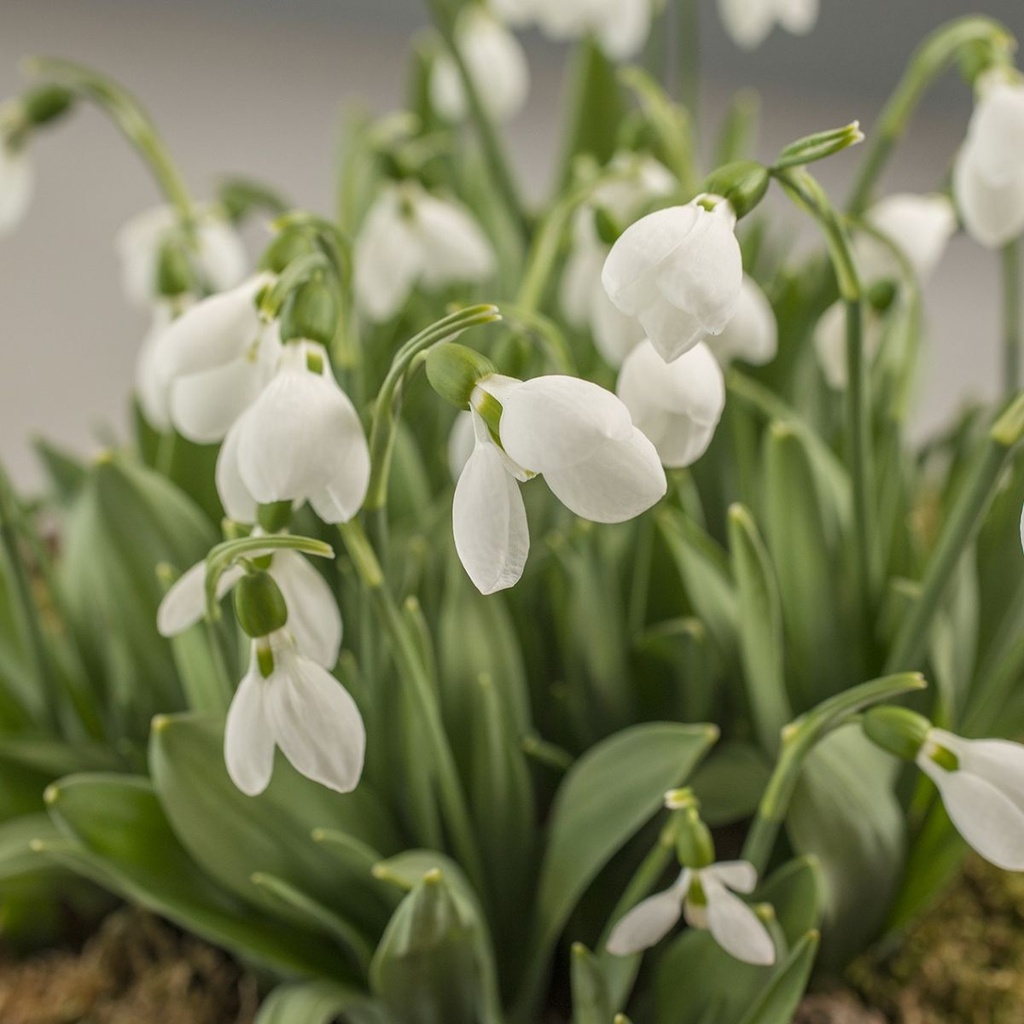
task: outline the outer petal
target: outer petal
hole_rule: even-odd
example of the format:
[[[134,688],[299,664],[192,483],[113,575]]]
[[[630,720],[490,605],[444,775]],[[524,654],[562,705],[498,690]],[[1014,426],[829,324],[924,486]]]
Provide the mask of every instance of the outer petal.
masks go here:
[[[561,305],[567,319],[574,327],[581,328],[587,324],[595,291],[602,293],[601,272],[608,250],[600,244],[591,240],[577,237],[576,243],[567,261],[563,274],[559,296]]]
[[[759,46],[767,37],[773,27],[773,18],[771,9],[767,0],[718,0],[719,13],[724,26],[736,45],[744,49],[751,50]]]
[[[825,378],[830,387],[836,390],[844,390],[847,385],[845,309],[840,301],[828,308],[819,319],[814,329],[813,340],[820,367]]]
[[[774,312],[765,294],[751,277],[744,275],[736,312],[719,335],[707,339],[707,345],[724,366],[736,358],[754,365],[762,365],[774,359],[777,351],[778,328]]]
[[[710,874],[730,889],[746,894],[752,893],[757,883],[757,871],[753,865],[745,861],[728,861],[716,863],[702,872],[702,878]]]
[[[637,56],[643,48],[650,31],[651,17],[651,0],[608,0],[603,6],[604,10],[596,33],[601,47],[609,56],[618,61],[627,61]]]
[[[619,311],[611,301],[599,284],[593,292],[591,298],[590,321],[594,342],[599,352],[609,365],[615,367],[620,366],[625,358],[643,341],[645,336],[643,328],[637,320]]]
[[[578,516],[595,522],[610,523],[622,522],[635,517],[656,504],[666,493],[667,482],[657,451],[649,439],[636,427],[627,441],[609,440],[599,447],[589,460],[555,471],[545,471],[545,479],[555,496]]]
[[[161,338],[173,319],[173,311],[168,303],[160,303],[155,307],[150,328],[143,340],[137,355],[135,381],[136,394],[147,422],[158,431],[167,433],[171,428],[167,382],[160,375],[157,363],[157,353]]]
[[[137,306],[148,309],[157,297],[157,271],[160,246],[164,235],[173,230],[176,220],[175,210],[166,204],[145,210],[134,216],[120,229],[115,238],[115,245],[121,264],[122,291],[128,300]]]
[[[360,308],[374,321],[383,322],[394,316],[401,309],[421,271],[422,253],[411,223],[402,207],[402,200],[397,189],[389,189],[382,194],[368,214],[355,243],[353,288]]]
[[[525,508],[518,484],[507,471],[499,451],[493,443],[485,442],[477,445],[465,466],[457,484],[453,502],[453,532],[457,553],[470,578],[481,593],[488,594],[513,586],[522,576],[529,550],[529,534]]]
[[[997,80],[986,81],[982,85],[982,90],[968,129],[968,141],[976,151],[984,176],[994,181],[1008,175],[1024,161],[1024,85]]]
[[[788,31],[797,35],[803,35],[809,33],[814,27],[818,18],[819,6],[819,0],[782,0],[777,9],[777,17],[780,24]]]
[[[205,610],[205,591],[206,563],[205,559],[184,572],[163,597],[157,612],[157,630],[163,637],[170,637],[178,634],[202,620]],[[219,577],[216,594],[220,601],[245,573],[241,566],[232,566]]]
[[[256,796],[268,786],[272,774],[274,757],[274,736],[268,716],[267,697],[272,680],[264,680],[257,670],[254,651],[250,668],[238,687],[228,712],[225,730],[225,760],[228,772],[235,785],[246,795]]]
[[[199,445],[221,441],[234,422],[257,398],[270,377],[266,367],[242,357],[222,366],[178,378],[171,384],[170,399],[171,420],[183,436]]]
[[[939,194],[921,195],[902,193],[885,197],[868,211],[866,220],[887,236],[904,252],[922,282],[928,279],[941,258],[950,239],[956,231],[956,213],[948,197]],[[891,253],[875,240],[860,234],[854,242],[858,267],[864,280],[871,281],[898,274]]]
[[[638,318],[647,336],[665,362],[672,362],[708,337],[708,332],[696,316],[688,312],[681,310],[659,295],[655,295],[647,307],[640,312]]]
[[[997,183],[985,178],[975,147],[969,141],[960,150],[953,168],[953,190],[957,205],[967,230],[976,242],[990,249],[1001,248],[1024,232],[1024,174],[1019,167],[1015,172]]]
[[[365,729],[357,705],[345,688],[323,668],[295,651],[275,650],[277,667],[272,675],[267,695],[267,707],[277,743],[287,758],[299,772],[314,781],[342,793],[349,792],[357,786],[362,772],[365,749]]]
[[[615,924],[606,946],[607,952],[617,956],[626,956],[654,946],[675,926],[681,917],[683,896],[674,884],[668,889],[647,898],[636,905]]]
[[[331,588],[309,560],[297,552],[280,549],[273,557],[271,572],[281,591],[288,609],[287,629],[293,634],[300,652],[325,668],[332,669],[337,662],[343,632],[341,616]]]
[[[22,221],[31,202],[34,186],[34,176],[32,164],[25,147],[15,151],[0,143],[0,236],[9,233]]]
[[[248,269],[248,258],[240,237],[233,226],[218,214],[210,211],[199,225],[200,260],[208,282],[215,291],[223,291],[234,287],[242,281]]]
[[[251,412],[251,408],[235,422],[228,432],[218,455],[215,473],[215,478],[218,495],[228,517],[236,522],[252,523],[256,521],[257,503],[242,477],[239,468],[238,453],[240,436],[246,420]]]
[[[707,911],[708,927],[715,941],[733,957],[747,963],[766,966],[774,963],[776,958],[774,944],[767,930],[751,907],[727,890],[713,872],[701,872],[701,880],[707,900]]]
[[[421,279],[426,288],[436,289],[454,282],[485,280],[495,272],[495,258],[490,242],[470,213],[461,205],[423,193],[416,205],[416,227],[422,249]]]

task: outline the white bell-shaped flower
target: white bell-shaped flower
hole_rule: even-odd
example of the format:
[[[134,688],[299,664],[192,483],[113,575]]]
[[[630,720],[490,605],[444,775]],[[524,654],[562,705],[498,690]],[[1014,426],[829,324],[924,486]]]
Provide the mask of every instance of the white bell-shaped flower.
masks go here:
[[[610,162],[608,170],[615,178],[595,188],[589,201],[577,211],[573,221],[573,242],[561,283],[560,301],[567,318],[576,327],[590,330],[597,349],[610,366],[619,367],[626,355],[645,338],[643,329],[636,319],[620,311],[611,301],[601,282],[602,269],[612,246],[600,237],[596,224],[597,210],[607,211],[617,222],[630,223],[652,200],[671,194],[677,186],[674,177],[661,163],[648,156],[620,153]]]
[[[763,43],[776,24],[795,35],[805,35],[813,29],[818,17],[819,0],[718,0],[719,13],[725,28],[737,46],[749,50],[755,49]]]
[[[936,783],[951,821],[966,841],[983,857],[1004,870],[1024,871],[1024,745],[1003,740],[967,740],[937,728],[931,728],[916,758],[917,766]]]
[[[463,9],[457,20],[454,39],[487,114],[495,121],[503,121],[513,117],[523,108],[529,90],[529,70],[524,50],[514,35],[495,17],[483,7],[472,5]],[[460,121],[468,117],[468,102],[458,68],[448,53],[438,55],[431,74],[430,85],[431,101],[437,112],[449,121]]]
[[[503,0],[501,7],[517,8],[515,16],[520,23],[525,18],[520,12],[527,8],[531,17],[546,34],[558,40],[574,40],[592,34],[605,54],[616,60],[630,60],[640,53],[648,38],[655,7],[655,0],[558,0],[554,2],[529,2],[516,4],[513,0]]]
[[[146,210],[132,218],[118,233],[115,244],[121,264],[123,291],[130,302],[143,308],[149,308],[159,301],[158,278],[161,249],[165,241],[181,228],[179,215],[173,207],[165,205]],[[246,252],[235,229],[216,207],[203,207],[196,212],[196,266],[203,278],[203,283],[210,292],[225,291],[238,285],[246,276],[248,265]]]
[[[707,337],[707,346],[723,366],[737,359],[753,365],[763,365],[773,360],[777,352],[778,342],[778,329],[775,315],[770,303],[759,285],[748,275],[744,275],[736,312],[719,335]]]
[[[887,196],[871,207],[865,214],[865,221],[889,239],[905,255],[921,284],[926,282],[941,259],[957,227],[956,214],[949,197],[940,194],[922,195],[901,193]],[[863,282],[869,285],[881,280],[900,278],[900,269],[896,257],[883,242],[863,232],[858,232],[853,239],[854,258]]]
[[[764,924],[750,906],[736,896],[733,892],[751,893],[756,885],[757,877],[755,868],[746,861],[719,862],[700,870],[684,868],[671,887],[640,902],[617,922],[606,945],[609,953],[620,956],[635,954],[656,944],[674,927],[683,915],[691,927],[709,930],[716,942],[734,958],[750,964],[767,966],[775,963],[776,953],[773,941]]]
[[[253,641],[250,665],[236,692],[228,712],[225,733],[225,761],[230,778],[243,793],[255,797],[267,787],[272,776],[275,747],[279,747],[291,764],[304,776],[338,792],[349,792],[357,786],[362,772],[365,750],[365,730],[358,707],[347,690],[324,668],[300,652],[290,630],[285,628]]]
[[[725,405],[725,388],[722,370],[706,344],[700,343],[671,363],[666,364],[649,341],[645,341],[626,358],[618,378],[617,393],[631,414],[634,423],[653,443],[664,466],[674,468],[689,466],[702,456],[711,442]]]
[[[169,403],[169,390],[160,373],[158,362],[158,354],[161,337],[179,313],[178,304],[164,301],[154,305],[150,326],[141,344],[136,358],[135,389],[138,401],[146,421],[156,430],[163,433],[169,432],[172,428]]]
[[[720,334],[736,311],[739,303],[743,276],[740,248],[734,233],[735,215],[729,203],[719,197],[701,196],[686,205],[668,208],[648,215],[629,227],[614,244],[603,269],[602,280],[610,299],[621,312],[636,318],[663,359],[670,362],[710,335]]]
[[[347,522],[361,507],[369,481],[370,465],[368,446],[357,411],[332,375],[324,347],[308,341],[288,343],[281,358],[277,374],[229,430],[217,460],[216,477],[218,492],[228,516],[239,522],[255,522],[257,505],[288,501],[299,503],[308,501],[320,518],[329,523]]]
[[[34,175],[33,168],[26,145],[15,146],[0,137],[0,235],[10,233],[23,219],[31,202],[34,186]]]
[[[336,665],[342,638],[342,618],[330,586],[306,558],[297,552],[288,550],[274,550],[268,571],[280,590],[288,610],[287,628],[294,637],[300,651],[319,665],[330,670]],[[191,567],[167,591],[158,609],[157,628],[162,636],[172,637],[198,623],[204,617],[206,565],[205,559]],[[217,597],[221,600],[239,581],[246,570],[237,565],[225,571],[218,580]]]
[[[456,202],[435,197],[413,181],[386,187],[367,215],[355,243],[353,287],[359,307],[371,320],[382,322],[398,313],[414,288],[419,285],[428,290],[436,290],[450,284],[485,280],[493,274],[496,264],[492,246],[468,210]]]
[[[836,391],[845,390],[848,385],[847,364],[846,312],[844,304],[840,301],[828,307],[818,320],[813,333],[813,342],[820,367],[828,385]],[[863,320],[863,353],[869,367],[881,347],[883,332],[883,321],[872,308],[867,307]]]
[[[1024,82],[1006,80],[994,72],[982,77],[977,84],[978,99],[970,121],[966,138],[955,161],[953,173],[953,193],[966,230],[980,244],[989,248],[1001,248],[1024,233]]]
[[[158,420],[168,419],[187,438],[198,443],[220,442],[241,413],[250,405],[272,377],[281,350],[277,324],[264,324],[256,309],[257,294],[269,283],[269,275],[256,275],[234,289],[198,301],[161,331],[158,320],[153,321],[157,331],[147,342],[139,375],[144,378],[146,401]]]

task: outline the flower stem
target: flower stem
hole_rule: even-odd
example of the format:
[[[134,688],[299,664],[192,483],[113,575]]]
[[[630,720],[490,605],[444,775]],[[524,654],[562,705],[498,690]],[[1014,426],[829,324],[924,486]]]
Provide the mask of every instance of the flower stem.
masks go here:
[[[680,103],[687,109],[695,135],[699,117],[700,85],[700,13],[698,0],[679,0],[677,6],[678,44],[678,94]]]
[[[1002,251],[1003,328],[1003,394],[1006,399],[1012,398],[1021,387],[1021,372],[1022,319],[1023,313],[1021,288],[1021,241],[1019,238],[1010,242]]]

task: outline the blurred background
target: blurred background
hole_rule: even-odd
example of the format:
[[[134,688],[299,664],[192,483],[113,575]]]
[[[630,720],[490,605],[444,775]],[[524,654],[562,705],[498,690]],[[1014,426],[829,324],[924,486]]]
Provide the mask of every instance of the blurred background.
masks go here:
[[[332,209],[333,167],[344,112],[358,106],[381,113],[401,103],[409,38],[426,25],[420,0],[5,0],[0,0],[0,96],[13,95],[24,83],[18,62],[29,53],[62,56],[95,66],[122,81],[147,105],[198,196],[208,196],[221,173],[241,172],[275,185],[295,203],[328,213]],[[26,222],[0,245],[0,457],[20,484],[31,486],[40,480],[27,438],[38,433],[81,453],[91,452],[124,429],[136,351],[147,324],[121,297],[112,237],[128,217],[158,201],[147,174],[104,117],[84,106],[63,125],[42,134],[32,150],[37,172],[36,198]],[[738,50],[721,30],[713,0],[704,0],[701,10],[703,123],[711,127],[736,88],[753,86],[763,93],[759,155],[766,159],[798,136],[859,118],[867,134],[917,42],[940,22],[975,9],[953,0],[823,0],[816,32],[801,40],[777,31],[752,55]],[[937,428],[966,397],[996,393],[999,324],[998,257],[958,237],[928,288],[931,340],[919,389],[915,430],[922,436]],[[970,114],[972,98],[952,72],[926,102],[885,182],[886,189],[928,191],[942,185]],[[509,148],[532,197],[542,199],[557,147],[564,50],[528,33],[533,82],[529,107],[507,130]],[[840,200],[855,165],[856,152],[819,165],[820,176]],[[986,0],[982,9],[1024,37],[1024,0]]]

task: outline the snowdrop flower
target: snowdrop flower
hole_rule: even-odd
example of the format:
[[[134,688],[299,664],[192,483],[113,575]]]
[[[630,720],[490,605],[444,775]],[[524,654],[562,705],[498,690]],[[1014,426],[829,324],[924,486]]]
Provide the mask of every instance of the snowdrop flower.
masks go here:
[[[317,515],[327,523],[346,522],[358,511],[366,494],[370,470],[369,449],[357,411],[335,381],[323,346],[312,342],[291,342],[284,348],[277,374],[230,428],[217,460],[216,477],[218,492],[228,516],[239,522],[255,522],[258,504],[309,501]]]
[[[847,364],[846,311],[843,303],[839,301],[828,307],[819,319],[814,329],[813,340],[820,367],[828,385],[834,390],[841,391],[848,387]],[[868,305],[863,320],[863,350],[865,360],[870,367],[881,346],[883,333],[882,318]]]
[[[917,765],[937,786],[951,820],[966,841],[983,857],[1004,870],[1024,871],[1024,745],[1003,740],[968,740],[934,727],[928,731],[916,758]]]
[[[283,628],[252,641],[250,665],[235,694],[228,711],[225,732],[225,762],[232,781],[245,795],[256,796],[266,788],[272,775],[275,747],[280,747],[284,755],[301,774],[342,794],[354,790],[361,776],[365,750],[365,728],[355,700],[327,670],[300,652],[290,630]]]
[[[298,552],[287,550],[275,550],[268,572],[280,590],[288,610],[287,626],[302,653],[326,669],[332,669],[337,663],[342,637],[342,621],[336,601],[330,587],[319,572]],[[179,634],[199,622],[205,614],[205,591],[206,563],[204,559],[186,571],[165,594],[157,612],[157,628],[162,636],[169,637]],[[218,580],[217,599],[223,598],[245,576],[245,568],[235,564],[225,571]]]
[[[514,23],[521,24],[528,19],[536,22],[543,32],[558,40],[574,40],[592,34],[604,52],[614,60],[628,60],[637,56],[646,44],[657,0],[524,0],[502,0],[497,5],[500,11]]]
[[[651,947],[661,940],[683,916],[691,927],[707,929],[718,944],[734,958],[750,964],[767,966],[775,962],[776,954],[771,936],[752,908],[732,893],[751,893],[756,885],[756,869],[745,861],[718,862],[703,869],[684,868],[673,885],[662,892],[643,900],[617,922],[606,945],[609,953],[620,956],[630,955]]]
[[[892,241],[905,256],[921,283],[926,282],[936,267],[956,229],[956,214],[949,197],[940,194],[924,195],[901,193],[885,197],[866,211],[865,221]],[[863,282],[868,285],[884,280],[900,277],[900,268],[894,255],[884,243],[863,232],[858,232],[853,239],[854,258]]]
[[[34,186],[33,168],[25,145],[16,145],[11,141],[0,137],[0,236],[9,233],[22,221],[30,204]]]
[[[173,207],[165,205],[146,210],[132,218],[118,233],[115,243],[122,267],[122,288],[129,301],[143,308],[150,308],[159,299],[158,280],[162,245],[181,231],[179,215]],[[239,284],[247,273],[247,258],[241,240],[231,225],[214,206],[197,210],[195,230],[197,247],[196,264],[205,284],[211,292],[225,291]]]
[[[1002,247],[1024,233],[1024,81],[1008,81],[996,71],[980,77],[977,84],[978,98],[969,125],[966,139],[957,156],[953,171],[953,190],[956,203],[967,231],[978,243],[989,248]]]
[[[664,209],[646,216],[628,228],[614,244],[603,269],[602,282],[612,302],[623,313],[636,318],[663,359],[669,363],[708,336],[721,333],[738,308],[743,276],[740,248],[733,230],[736,218],[730,204],[720,197],[703,195],[685,205]]]
[[[653,444],[633,425],[628,409],[615,395],[587,381],[560,375],[542,376],[526,382],[492,373],[479,380],[471,399],[476,444],[459,478],[453,504],[453,529],[457,552],[473,583],[485,594],[510,587],[521,577],[530,544],[525,509],[517,483],[541,474],[556,497],[578,516],[595,522],[612,523],[629,520],[654,505],[667,492],[666,478]],[[500,408],[496,441],[487,422],[496,402]]]
[[[495,121],[507,120],[519,112],[525,103],[529,85],[529,72],[525,54],[516,37],[496,18],[481,6],[473,5],[463,9],[456,24],[455,43],[466,64],[478,95],[488,115]],[[457,65],[448,53],[438,55],[431,74],[430,91],[432,106],[448,121],[461,121],[468,115],[468,103]]]
[[[257,295],[272,279],[261,273],[233,289],[198,301],[160,331],[160,312],[154,322],[156,332],[144,346],[137,376],[155,427],[169,420],[186,438],[198,443],[220,442],[241,413],[252,403],[272,376],[281,348],[276,324],[263,324],[256,308]]]
[[[659,162],[650,157],[619,153],[609,164],[608,173],[615,178],[596,187],[590,200],[577,211],[573,223],[573,247],[567,261],[561,285],[560,300],[568,321],[577,327],[589,329],[600,354],[611,366],[618,367],[629,352],[644,339],[644,330],[635,319],[622,312],[612,303],[601,282],[602,270],[612,245],[601,238],[596,222],[598,211],[605,211],[618,222],[628,223],[652,200],[672,193],[677,184],[671,173]]]
[[[455,282],[477,282],[490,277],[496,268],[493,248],[467,209],[459,204],[432,196],[416,183],[405,182],[386,188],[368,213],[355,244],[353,284],[358,304],[370,319],[381,323],[399,312],[411,292],[419,284],[430,291]]]
[[[776,24],[796,35],[805,35],[813,29],[818,16],[818,0],[718,0],[719,13],[727,32],[739,47],[749,50],[755,49],[762,44]]]
[[[744,275],[736,312],[719,335],[707,338],[707,346],[723,366],[737,359],[753,365],[763,365],[774,359],[777,351],[778,331],[775,315],[770,303],[761,288],[749,275]]]
[[[725,405],[725,388],[722,370],[706,344],[700,343],[672,363],[666,364],[649,341],[645,341],[626,358],[618,378],[617,393],[631,414],[634,424],[652,441],[664,466],[675,468],[689,466],[703,455],[711,441]]]

